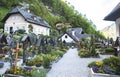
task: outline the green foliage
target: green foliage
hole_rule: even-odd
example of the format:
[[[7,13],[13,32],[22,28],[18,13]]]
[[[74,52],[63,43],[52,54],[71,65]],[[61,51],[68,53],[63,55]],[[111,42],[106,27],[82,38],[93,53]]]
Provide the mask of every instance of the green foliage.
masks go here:
[[[30,23],[30,25],[28,25],[29,31],[28,29],[29,33],[31,33],[33,32],[33,27]]]
[[[18,52],[18,56],[23,56],[23,50]]]
[[[4,75],[0,75],[0,77],[4,77]]]
[[[0,0],[0,6],[4,7],[9,8],[13,6],[15,6],[19,4],[19,0],[8,0],[10,1],[6,0]]]
[[[100,67],[103,66],[103,62],[98,61],[94,61],[90,63],[89,62],[88,67],[96,66]]]
[[[52,51],[49,53],[53,56],[58,56],[62,57],[64,53],[63,51],[57,50],[56,51]]]
[[[46,70],[44,69],[40,69],[39,71],[37,70],[32,73],[32,77],[46,77]]]
[[[26,77],[26,76],[30,76],[31,77],[33,72],[36,70],[30,67],[20,67],[18,68],[17,66],[16,71],[17,69],[16,74],[16,75],[20,75]],[[8,71],[7,73],[10,74],[14,74],[14,67],[11,67]]]
[[[42,65],[43,65],[44,60],[43,62],[43,56],[42,55],[38,55],[34,58],[35,62],[35,65],[39,67]]]
[[[20,28],[17,32],[20,34],[24,34],[25,32],[25,30],[21,29]]]
[[[11,58],[10,57],[6,57],[2,59],[7,62],[8,60],[9,62]]]
[[[32,60],[28,60],[26,64],[28,66],[34,66],[35,64],[35,60],[31,59]]]
[[[112,56],[114,57],[107,58],[103,60],[103,63],[108,66],[112,68],[114,71],[115,69],[116,74],[120,75],[120,67],[119,69],[120,65],[120,57],[118,57]]]
[[[56,23],[57,22],[59,21],[64,22],[68,22],[72,24],[72,27],[82,27],[85,33],[94,34],[97,36],[100,36],[101,38],[105,38],[104,37],[100,32],[96,31],[96,27],[91,20],[88,20],[86,16],[81,14],[78,12],[76,12],[74,8],[72,7],[74,6],[71,6],[65,3],[64,1],[60,0],[0,0],[0,21],[1,21],[4,17],[9,11],[10,9],[11,11],[12,6],[16,6],[17,5],[18,7],[20,2],[25,2],[30,5],[30,8],[29,8],[33,14],[34,13],[36,15],[37,15],[44,19],[53,27],[50,28],[54,28]],[[58,32],[52,29],[51,32],[52,36],[57,35],[58,35]],[[3,28],[3,23],[0,22],[0,27],[1,28]],[[65,29],[62,31],[66,31],[66,28],[62,28]]]
[[[44,68],[49,68],[50,67],[51,59],[51,55],[50,54],[46,54],[45,56],[44,54],[44,63],[43,64]]]
[[[100,48],[98,47],[102,44],[100,43],[95,42],[94,44],[95,48]]]
[[[114,48],[113,47],[109,47],[105,49],[105,53],[109,53],[114,52]]]
[[[0,29],[0,34],[3,33],[3,29]]]
[[[8,12],[10,10],[8,8],[2,7],[0,5],[0,22]],[[4,29],[3,28],[3,24],[4,25],[1,21],[0,24],[0,28]]]
[[[78,54],[80,57],[86,57],[86,58],[91,56],[90,52],[87,50],[86,50],[82,49],[84,50],[80,50]]]
[[[13,35],[14,39],[17,40],[21,38],[21,36],[19,35]]]

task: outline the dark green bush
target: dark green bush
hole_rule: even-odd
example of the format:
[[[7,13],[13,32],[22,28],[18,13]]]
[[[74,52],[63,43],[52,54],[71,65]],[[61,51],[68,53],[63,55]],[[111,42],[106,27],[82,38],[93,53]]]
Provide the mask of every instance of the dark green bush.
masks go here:
[[[101,47],[101,43],[94,43],[95,48],[100,48]]]
[[[20,29],[16,31],[19,33],[22,34],[26,33],[25,32],[25,30],[21,29]]]
[[[109,53],[114,52],[114,48],[110,47],[105,49],[105,53]]]
[[[114,57],[107,58],[103,60],[104,65],[106,65],[110,67],[114,70],[115,70],[116,74],[120,75],[120,57],[118,57],[112,56]]]

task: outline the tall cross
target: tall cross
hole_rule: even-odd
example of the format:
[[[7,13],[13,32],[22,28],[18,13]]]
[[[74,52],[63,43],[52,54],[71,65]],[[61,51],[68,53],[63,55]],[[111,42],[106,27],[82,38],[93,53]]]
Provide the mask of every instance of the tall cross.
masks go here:
[[[18,53],[20,49],[19,47],[19,43],[17,43],[17,46],[15,50],[13,50],[11,51],[16,53],[15,60],[14,70],[14,74],[16,74],[17,69],[17,65]]]

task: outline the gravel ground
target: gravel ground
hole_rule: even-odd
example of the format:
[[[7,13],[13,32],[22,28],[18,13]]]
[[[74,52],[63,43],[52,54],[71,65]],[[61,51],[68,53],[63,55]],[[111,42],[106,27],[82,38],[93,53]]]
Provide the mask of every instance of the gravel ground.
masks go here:
[[[78,56],[78,52],[76,48],[72,49],[69,49],[65,55],[64,53],[64,55],[58,62],[53,64],[52,67],[52,69],[48,72],[47,77],[90,77],[89,74],[89,68],[87,66],[90,62],[94,61],[98,61],[103,59],[107,57],[110,57],[110,55],[100,55],[100,58],[81,58]]]

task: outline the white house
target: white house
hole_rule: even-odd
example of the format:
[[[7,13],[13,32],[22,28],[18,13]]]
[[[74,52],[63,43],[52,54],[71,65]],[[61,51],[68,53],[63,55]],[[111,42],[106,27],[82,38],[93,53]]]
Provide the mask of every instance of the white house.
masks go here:
[[[118,5],[105,17],[104,20],[110,21],[114,21],[116,24],[116,36],[120,36],[120,3],[118,3]]]
[[[60,40],[63,42],[70,43],[76,43],[80,44],[80,43],[82,40],[82,38],[86,38],[91,36],[88,34],[84,34],[83,30],[81,29],[83,28],[69,28],[68,32],[62,35],[59,39]]]
[[[31,25],[33,26],[33,33],[37,34],[38,36],[38,34],[49,35],[50,25],[44,20],[40,17],[35,15],[20,8],[16,7],[17,8],[12,9],[4,18],[2,21],[4,22],[4,32],[10,33],[11,31],[15,32],[17,30],[22,29],[26,31],[26,33],[30,33],[27,31],[29,30],[28,26]]]
[[[65,33],[60,39],[63,43],[64,40],[66,43],[75,43],[75,41],[78,41],[72,37],[69,33]]]

